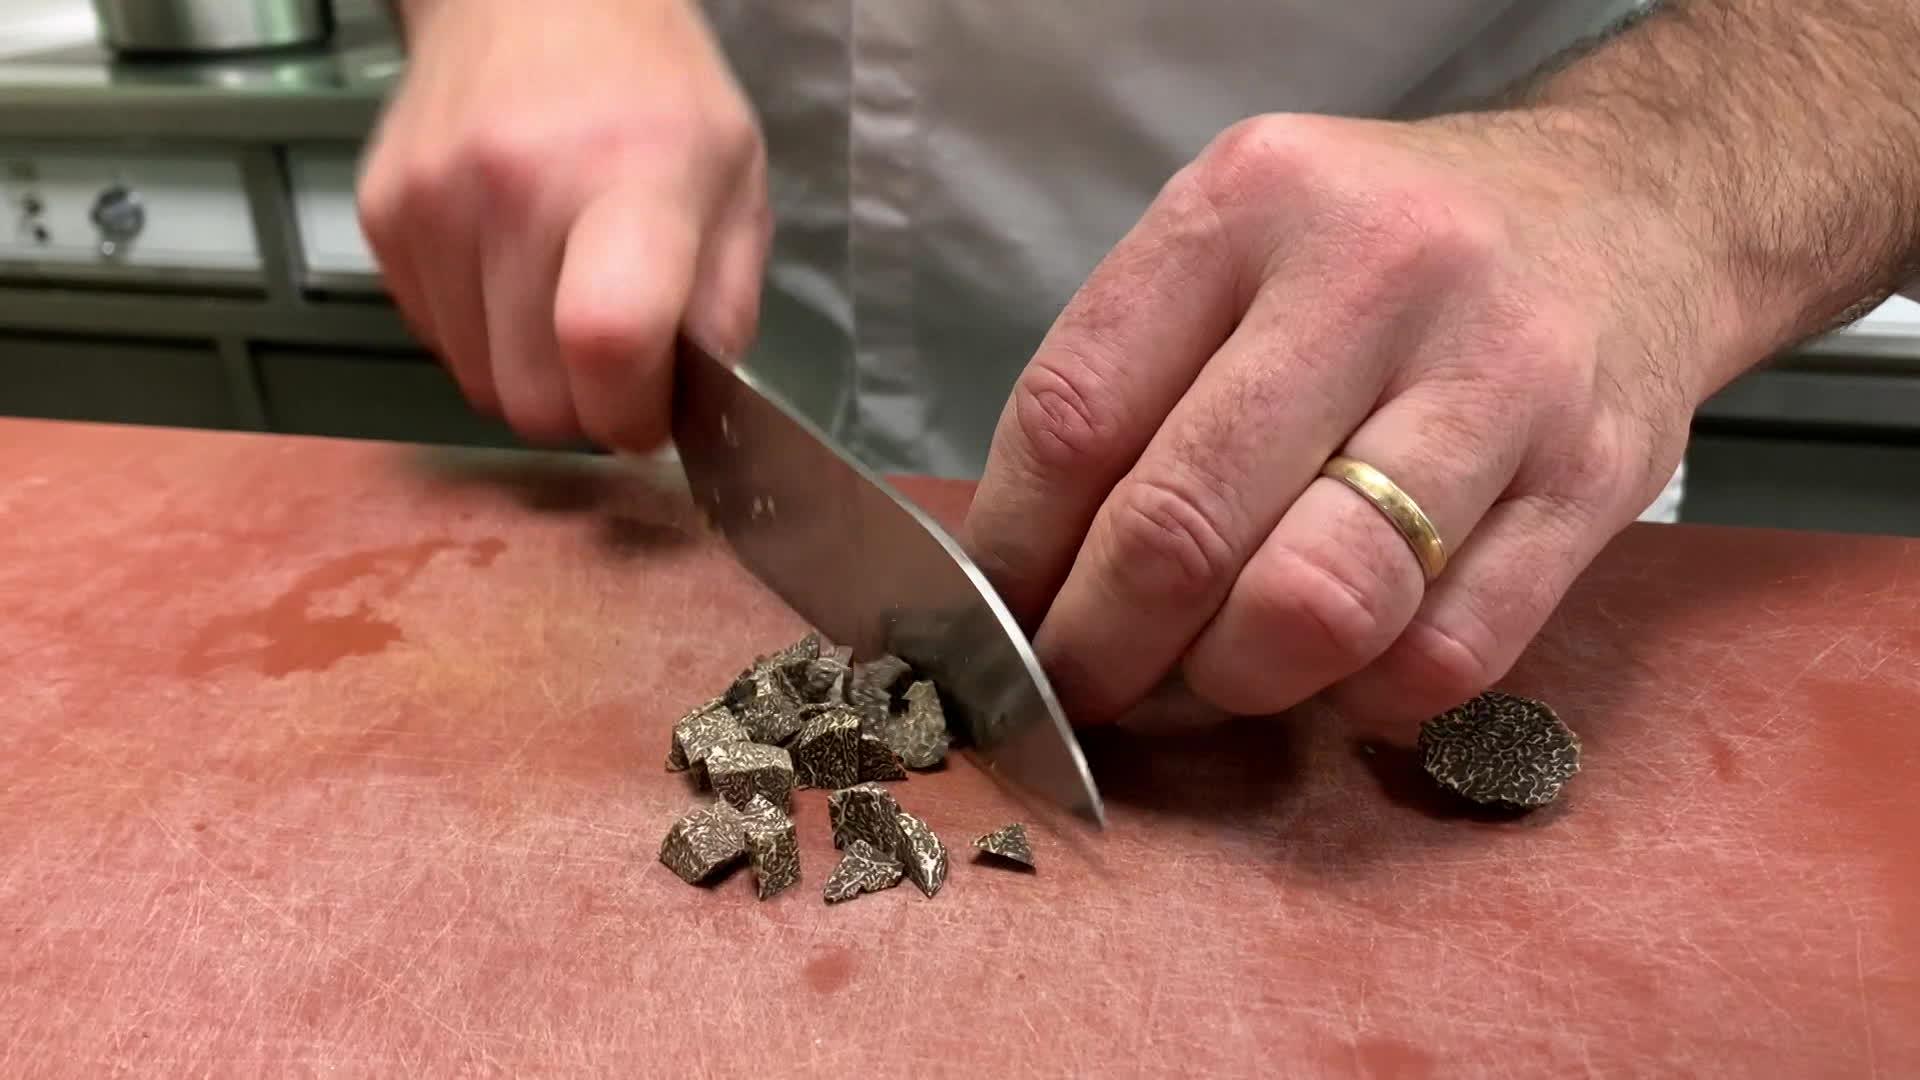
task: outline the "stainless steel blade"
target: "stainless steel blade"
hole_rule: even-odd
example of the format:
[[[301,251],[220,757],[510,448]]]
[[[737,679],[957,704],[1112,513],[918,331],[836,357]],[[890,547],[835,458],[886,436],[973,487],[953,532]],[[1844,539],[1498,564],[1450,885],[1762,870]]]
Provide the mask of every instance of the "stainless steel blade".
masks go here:
[[[890,651],[929,676],[945,691],[948,718],[991,771],[1103,826],[1106,815],[1082,753],[1024,634],[981,571],[944,529],[828,438],[773,393],[683,338],[677,362],[673,434],[693,495],[723,532],[743,564],[824,635],[866,658]]]

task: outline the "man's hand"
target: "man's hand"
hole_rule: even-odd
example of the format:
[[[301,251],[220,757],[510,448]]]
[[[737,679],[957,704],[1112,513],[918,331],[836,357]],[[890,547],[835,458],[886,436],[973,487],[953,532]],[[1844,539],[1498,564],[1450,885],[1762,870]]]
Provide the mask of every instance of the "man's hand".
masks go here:
[[[1459,702],[1501,678],[1591,557],[1651,500],[1678,460],[1694,406],[1747,366],[1876,302],[1920,272],[1920,113],[1913,108],[1912,56],[1920,47],[1920,11],[1908,0],[1670,0],[1642,23],[1529,83],[1505,109],[1405,125],[1274,115],[1236,125],[1176,177],[1070,303],[1023,374],[1003,416],[967,528],[971,545],[1018,615],[1037,626],[1036,648],[1075,720],[1095,723],[1127,709],[1176,669],[1200,696],[1235,713],[1275,712],[1316,694],[1376,714],[1417,719]],[[1430,586],[1409,546],[1370,502],[1318,472],[1337,453],[1381,469],[1424,508],[1455,555]]]
[[[1465,699],[1503,672],[1602,542],[1648,504],[1676,464],[1699,383],[1683,345],[1697,340],[1720,298],[1699,293],[1686,245],[1641,208],[1599,203],[1535,133],[1461,120],[1412,126],[1319,118],[1266,116],[1232,128],[1176,178],[1069,305],[1024,373],[1002,419],[968,530],[989,572],[1024,618],[1044,614],[1035,645],[1077,721],[1101,720],[1132,704],[1176,666],[1199,696],[1236,713],[1276,712],[1335,684],[1366,707],[1419,714]],[[1430,588],[1410,547],[1379,509],[1318,471],[1336,453],[1374,465],[1418,501],[1456,556]]]
[[[755,118],[691,0],[409,0],[403,7],[412,52],[404,85],[386,117],[361,181],[361,218],[393,296],[421,337],[437,349],[476,408],[500,415],[529,439],[557,442],[586,438],[607,447],[650,449],[668,435],[672,345],[680,328],[726,355],[745,349],[754,332],[770,230],[765,154]]]

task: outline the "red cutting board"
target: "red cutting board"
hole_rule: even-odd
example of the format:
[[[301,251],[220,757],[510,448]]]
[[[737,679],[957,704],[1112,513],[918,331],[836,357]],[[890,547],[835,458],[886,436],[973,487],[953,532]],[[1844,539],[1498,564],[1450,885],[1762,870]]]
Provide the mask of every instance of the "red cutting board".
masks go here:
[[[606,1073],[625,1075],[1543,1075],[1898,1076],[1920,1071],[1920,543],[1656,526],[1629,531],[1588,574],[1508,685],[1549,699],[1585,738],[1585,769],[1554,808],[1515,820],[1468,813],[1429,790],[1410,751],[1412,736],[1313,710],[1171,736],[1105,731],[1086,740],[1113,822],[1097,836],[1024,807],[966,763],[895,787],[956,853],[951,882],[933,901],[906,887],[827,908],[818,893],[832,861],[821,792],[799,796],[803,886],[762,904],[743,874],[712,890],[685,886],[654,860],[660,835],[697,796],[661,765],[672,720],[804,627],[690,521],[672,488],[590,462],[288,438],[0,421],[0,1076]],[[970,839],[1015,817],[1031,822],[1042,869],[1029,876],[972,864]],[[913,485],[942,514],[962,509],[964,486]]]

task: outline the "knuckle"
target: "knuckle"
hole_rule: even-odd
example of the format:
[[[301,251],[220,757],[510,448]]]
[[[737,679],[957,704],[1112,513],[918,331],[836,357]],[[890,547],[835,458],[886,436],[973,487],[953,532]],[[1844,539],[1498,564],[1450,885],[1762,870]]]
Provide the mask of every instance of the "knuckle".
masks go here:
[[[368,165],[356,183],[356,211],[362,229],[373,244],[382,245],[395,241],[404,231],[409,221],[431,213],[443,203],[437,197],[442,188],[442,171],[431,162],[414,157],[401,158],[384,149]]]
[[[756,116],[750,108],[742,108],[725,110],[712,123],[710,130],[724,154],[751,170],[764,168],[766,156],[764,134]]]
[[[473,137],[464,143],[458,154],[458,168],[454,175],[469,176],[492,202],[523,207],[531,202],[539,185],[543,171],[542,156],[521,137],[513,133],[518,127],[510,124],[500,124],[486,134]]]
[[[1403,189],[1398,196],[1396,214],[1403,222],[1412,244],[1411,254],[1422,268],[1449,278],[1476,278],[1495,263],[1499,253],[1508,243],[1500,218],[1472,197],[1453,197],[1444,191]]]
[[[1018,381],[1013,394],[1011,415],[1024,456],[1035,469],[1047,475],[1070,474],[1100,466],[1107,460],[1118,437],[1121,417],[1097,363],[1085,348],[1060,341],[1034,358]]]
[[[396,233],[404,211],[401,185],[394,181],[391,170],[377,162],[357,182],[356,209],[361,228],[375,244],[383,243]]]
[[[1537,372],[1547,384],[1541,389],[1554,391],[1557,398],[1573,393],[1579,401],[1590,398],[1597,364],[1598,348],[1594,335],[1587,330],[1587,321],[1575,313],[1553,305],[1538,305],[1527,308],[1508,333],[1504,351],[1512,361],[1527,365],[1525,369]]]
[[[1599,408],[1594,410],[1559,449],[1545,453],[1538,478],[1528,477],[1529,497],[1552,502],[1556,515],[1583,522],[1612,515],[1635,501],[1652,474],[1646,463],[1651,459],[1644,448],[1636,449],[1631,425]]]
[[[1610,412],[1593,428],[1586,441],[1587,450],[1567,475],[1574,484],[1565,492],[1569,501],[1582,505],[1588,517],[1640,512],[1666,479],[1656,475],[1652,464],[1665,458],[1652,448],[1657,436],[1634,419]]]
[[[1109,572],[1124,596],[1152,603],[1193,603],[1196,598],[1218,592],[1233,582],[1239,560],[1223,526],[1224,506],[1218,499],[1197,495],[1170,484],[1146,480],[1131,480],[1118,491],[1107,522]]]
[[[1530,418],[1534,433],[1551,432],[1557,438],[1584,425],[1592,402],[1598,347],[1581,333],[1582,322],[1573,318],[1559,319],[1543,314],[1524,314],[1511,320],[1509,329],[1495,329],[1491,349],[1470,361],[1469,379],[1481,389],[1499,415]]]
[[[1693,410],[1685,392],[1643,364],[1622,366],[1603,354],[1601,335],[1579,319],[1569,318],[1538,327],[1524,346],[1546,357],[1538,395],[1550,405],[1532,445],[1537,462],[1526,478],[1525,488],[1594,516],[1609,518],[1625,513],[1637,515],[1665,484],[1684,452]]]
[[[1440,199],[1436,203],[1444,220],[1438,231],[1439,242],[1437,248],[1441,270],[1461,274],[1478,274],[1498,263],[1504,253],[1512,248],[1513,240],[1503,216],[1498,210],[1476,199]]]
[[[1444,396],[1452,407],[1429,418],[1431,425],[1447,429],[1450,436],[1485,441],[1487,431],[1508,432],[1514,451],[1526,453],[1569,444],[1569,433],[1583,431],[1591,421],[1599,350],[1585,320],[1569,312],[1562,315],[1530,299],[1492,292],[1480,302],[1474,325],[1462,330],[1455,349],[1430,361],[1421,374],[1433,380],[1432,389]]]
[[[458,224],[462,203],[455,197],[455,172],[450,163],[438,157],[418,156],[405,161],[376,164],[367,170],[356,191],[360,221],[370,240],[377,244],[393,240],[406,231],[410,225],[442,229]]]
[[[564,364],[577,370],[602,372],[622,368],[665,349],[678,329],[681,314],[659,304],[635,303],[619,305],[573,299],[564,294],[556,301],[554,332]]]
[[[1499,244],[1498,229],[1488,216],[1468,211],[1463,200],[1449,199],[1445,193],[1401,186],[1372,194],[1356,204],[1349,225],[1353,235],[1347,240],[1362,263],[1377,272],[1401,280],[1461,282],[1477,280],[1493,264]]]
[[[1362,560],[1326,553],[1288,547],[1272,549],[1272,557],[1263,558],[1246,586],[1249,620],[1262,640],[1317,642],[1328,663],[1344,672],[1356,670],[1388,649],[1398,632],[1391,585],[1366,568]]]
[[[1219,207],[1235,208],[1270,199],[1276,190],[1296,189],[1308,183],[1314,157],[1311,151],[1310,126],[1297,118],[1281,115],[1262,115],[1239,121],[1219,134],[1197,160],[1192,179],[1209,202]]]

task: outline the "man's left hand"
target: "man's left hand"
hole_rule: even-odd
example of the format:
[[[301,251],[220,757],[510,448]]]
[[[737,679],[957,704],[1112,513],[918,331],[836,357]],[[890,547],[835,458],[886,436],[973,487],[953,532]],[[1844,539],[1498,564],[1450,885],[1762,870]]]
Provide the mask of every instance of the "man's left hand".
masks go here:
[[[1609,161],[1554,115],[1485,114],[1406,124],[1294,116],[1259,117],[1231,128],[1175,177],[1065,309],[1019,381],[1001,420],[967,529],[971,549],[1035,637],[1037,652],[1076,722],[1112,719],[1178,669],[1197,695],[1236,714],[1275,713],[1328,689],[1336,704],[1411,719],[1460,703],[1502,677],[1594,554],[1654,499],[1682,455],[1690,416],[1728,357],[1758,346],[1679,216],[1607,183]],[[1320,470],[1339,453],[1375,466],[1425,509],[1453,556],[1431,585],[1408,544],[1379,509]]]

